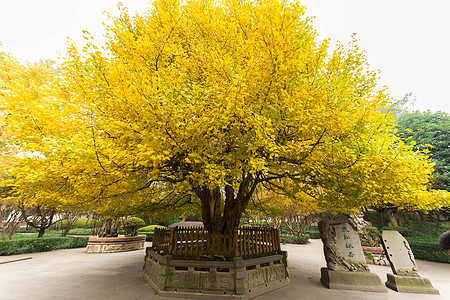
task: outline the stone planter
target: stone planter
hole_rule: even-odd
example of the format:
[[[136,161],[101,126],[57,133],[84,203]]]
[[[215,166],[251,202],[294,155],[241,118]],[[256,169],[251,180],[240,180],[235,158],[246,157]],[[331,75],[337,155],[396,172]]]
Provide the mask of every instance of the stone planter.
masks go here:
[[[289,284],[289,274],[287,266],[287,252],[281,251],[277,254],[259,258],[244,260],[240,256],[231,261],[208,261],[186,260],[174,260],[172,255],[163,256],[155,252],[152,248],[148,247],[146,251],[145,264],[143,268],[143,275],[160,296],[181,297],[199,299],[226,298],[241,299],[249,299],[285,286]]]
[[[132,237],[90,237],[86,249],[86,253],[110,253],[136,250],[143,249],[146,237],[145,235],[139,235]]]

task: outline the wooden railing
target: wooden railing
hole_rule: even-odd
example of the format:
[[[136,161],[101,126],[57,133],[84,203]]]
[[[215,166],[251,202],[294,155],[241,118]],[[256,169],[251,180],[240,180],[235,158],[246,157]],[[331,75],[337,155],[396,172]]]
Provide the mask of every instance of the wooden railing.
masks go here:
[[[152,248],[157,252],[163,254],[170,254],[176,256],[214,256],[237,257],[270,253],[276,252],[280,250],[280,244],[279,233],[277,229],[269,228],[240,228],[235,235],[215,234],[211,234],[204,228],[186,228],[160,229],[156,228],[154,232]]]

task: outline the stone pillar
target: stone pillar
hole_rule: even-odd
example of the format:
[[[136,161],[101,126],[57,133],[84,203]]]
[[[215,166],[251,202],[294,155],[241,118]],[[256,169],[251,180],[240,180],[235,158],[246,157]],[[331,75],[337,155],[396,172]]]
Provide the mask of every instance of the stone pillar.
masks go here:
[[[169,264],[173,257],[172,255],[162,256],[154,252],[151,247],[147,247],[146,252],[145,260],[143,268],[143,274],[151,285],[158,291],[163,291],[167,284],[167,280],[169,272]]]
[[[288,267],[288,252],[286,251],[279,251],[280,252],[277,252],[283,256],[282,263],[284,264],[286,273],[285,275],[288,279],[290,277],[290,273]]]
[[[160,279],[157,283],[158,287],[163,290],[167,284],[167,280],[169,271],[169,264],[173,257],[172,255],[168,255],[166,256],[162,256],[162,257],[160,261],[161,268],[160,271]]]
[[[243,295],[245,290],[245,280],[246,272],[244,264],[244,261],[242,257],[236,257],[233,259],[235,266],[235,282],[236,294],[239,295]]]

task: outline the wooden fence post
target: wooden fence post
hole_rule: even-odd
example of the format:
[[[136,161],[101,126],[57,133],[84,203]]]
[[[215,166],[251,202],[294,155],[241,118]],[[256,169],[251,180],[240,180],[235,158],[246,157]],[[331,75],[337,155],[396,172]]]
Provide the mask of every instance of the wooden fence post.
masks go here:
[[[234,253],[234,257],[239,257],[238,252],[238,234],[236,233],[234,233],[233,239]]]

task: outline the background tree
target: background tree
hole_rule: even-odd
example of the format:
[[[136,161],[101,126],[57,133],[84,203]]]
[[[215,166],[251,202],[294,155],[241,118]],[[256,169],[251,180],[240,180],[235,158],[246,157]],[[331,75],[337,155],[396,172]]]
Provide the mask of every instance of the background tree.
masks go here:
[[[38,239],[44,236],[46,230],[52,225],[54,217],[56,213],[56,209],[52,207],[44,205],[38,205],[28,204],[23,202],[19,204],[19,208],[21,212],[23,219],[27,225],[37,230],[38,232]]]
[[[125,236],[136,236],[137,234],[137,230],[145,226],[145,221],[139,218],[135,217],[132,217],[127,219],[123,222],[124,232]]]
[[[450,115],[440,111],[433,113],[429,111],[425,112],[416,111],[414,112],[405,112],[397,117],[397,126],[402,139],[413,146],[415,150],[426,145],[432,145],[428,148],[431,154],[431,158],[435,163],[435,169],[434,178],[431,183],[434,189],[444,189],[450,192]]]
[[[2,230],[1,239],[4,240],[7,236],[11,240],[13,235],[15,234],[17,230],[20,226],[23,221],[22,215],[15,202],[11,201],[7,201],[3,199],[0,203],[0,227]]]
[[[122,223],[123,220],[119,217],[113,217],[107,216],[109,217],[104,217],[102,221],[101,227],[98,234],[99,237],[118,237]]]
[[[70,46],[59,74],[48,72],[36,77],[30,77],[31,66],[22,70],[19,79],[5,82],[9,92],[2,98],[8,133],[21,153],[39,148],[39,156],[27,157],[9,156],[8,175],[14,176],[14,185],[21,195],[35,195],[32,201],[57,202],[64,206],[75,205],[93,208],[107,215],[123,214],[133,208],[148,208],[161,203],[189,204],[196,195],[201,205],[203,223],[211,233],[233,233],[257,188],[266,189],[338,212],[353,212],[362,206],[381,205],[388,200],[401,208],[432,209],[448,203],[448,193],[441,191],[430,192],[425,188],[433,170],[425,154],[400,140],[394,133],[393,116],[384,109],[389,103],[388,95],[376,89],[376,73],[369,70],[363,55],[357,48],[346,50],[341,45],[331,52],[327,41],[318,41],[310,20],[304,16],[305,8],[299,4],[274,0],[260,1],[171,1],[154,1],[147,14],[130,16],[123,7],[121,16],[111,20],[106,32],[107,44],[100,48],[89,35],[81,53],[74,45]],[[160,185],[165,185],[170,192],[155,194]]]
[[[80,216],[81,215],[79,211],[75,211],[66,209],[67,210],[58,211],[58,214],[60,218],[57,223],[52,223],[54,224],[53,228],[57,230],[61,230],[61,236],[63,237],[67,236],[67,235],[71,229],[75,228],[76,223]]]

